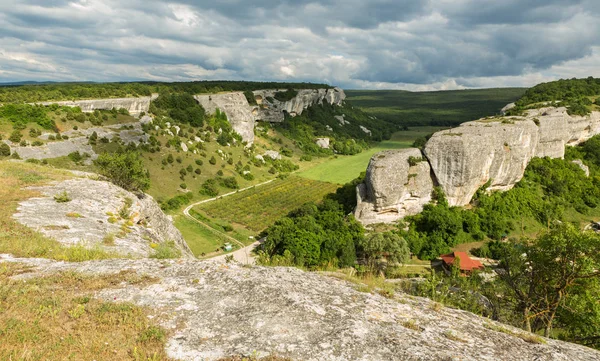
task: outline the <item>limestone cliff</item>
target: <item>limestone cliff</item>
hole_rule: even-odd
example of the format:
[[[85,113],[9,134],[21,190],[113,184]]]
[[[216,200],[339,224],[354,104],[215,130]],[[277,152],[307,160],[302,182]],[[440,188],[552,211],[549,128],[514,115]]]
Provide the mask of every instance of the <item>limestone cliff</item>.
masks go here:
[[[430,202],[433,188],[433,181],[430,175],[430,167],[426,160],[422,159],[422,153],[417,149],[412,148],[408,149],[383,151],[373,156],[367,169],[365,183],[358,186],[357,191],[357,204],[355,216],[364,224],[394,221],[405,216],[416,214],[423,210],[423,205]],[[409,164],[409,157],[413,164]]]
[[[75,178],[52,185],[37,188],[43,196],[27,200],[19,204],[18,213],[13,216],[17,221],[67,245],[79,244],[90,248],[99,247],[109,252],[132,257],[147,257],[153,253],[152,245],[173,241],[184,257],[193,257],[189,248],[181,235],[150,195],[143,195],[139,197],[108,182],[87,178]],[[71,200],[63,203],[57,203],[53,197],[65,191]],[[132,204],[127,207],[128,199]],[[109,243],[106,239],[112,239]]]
[[[46,102],[42,102],[38,104],[45,105],[58,104],[62,106],[75,107],[80,107],[83,112],[92,112],[95,110],[103,110],[120,109],[122,108],[127,110],[132,115],[136,116],[143,112],[148,112],[151,101],[157,98],[158,94],[153,94],[152,96],[131,98],[118,98],[98,99],[84,100],[68,101]]]
[[[423,194],[431,189],[430,183],[436,182],[442,187],[451,206],[462,206],[468,204],[477,190],[482,186],[489,182],[488,190],[509,190],[521,179],[531,158],[540,157],[563,158],[566,145],[576,145],[600,133],[600,112],[593,112],[587,116],[570,116],[565,107],[528,110],[524,116],[491,117],[464,123],[456,128],[435,133],[425,145],[424,153],[433,173],[431,181],[426,184],[421,179],[418,191]],[[376,154],[371,160],[364,185],[357,187],[358,199],[355,215],[362,223],[391,222],[418,211],[427,198],[422,195],[418,197],[418,207],[414,207],[415,200],[405,196],[406,190],[399,185],[408,173],[406,169],[397,165],[403,156],[397,154],[398,159],[394,162],[377,160],[380,155]],[[384,167],[380,170],[375,172],[376,167]],[[392,208],[399,211],[389,212]]]
[[[275,93],[287,90],[258,90],[253,92],[258,105],[254,106],[250,105],[243,92],[236,92],[220,94],[195,95],[195,99],[203,106],[208,113],[213,114],[218,108],[225,113],[234,130],[241,135],[243,140],[252,145],[254,138],[254,127],[256,121],[283,122],[286,113],[293,116],[302,114],[307,107],[317,104],[321,104],[325,101],[331,104],[341,105],[346,96],[342,89],[338,88],[330,89],[299,89],[296,96],[288,101],[282,102],[275,99]]]

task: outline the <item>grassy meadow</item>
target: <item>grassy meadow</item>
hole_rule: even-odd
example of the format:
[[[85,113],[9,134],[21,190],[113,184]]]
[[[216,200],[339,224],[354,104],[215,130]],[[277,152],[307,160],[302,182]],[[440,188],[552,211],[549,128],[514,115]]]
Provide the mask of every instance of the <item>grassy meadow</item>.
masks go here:
[[[328,158],[321,161],[317,160],[312,167],[301,170],[298,174],[299,176],[318,181],[344,184],[358,177],[360,173],[365,171],[372,156],[377,153],[384,150],[406,148],[410,147],[416,138],[423,137],[431,133],[444,129],[444,127],[426,126],[421,127],[412,127],[405,131],[400,131],[395,133],[390,140],[384,141],[377,144],[371,148],[356,155],[350,156],[340,156]]]
[[[518,99],[527,90],[524,88],[495,88],[491,89],[482,89],[424,92],[412,92],[397,90],[346,90],[348,101],[367,113],[395,124],[411,126],[420,125],[457,125],[463,122],[477,119],[484,116],[498,114],[505,105]]]

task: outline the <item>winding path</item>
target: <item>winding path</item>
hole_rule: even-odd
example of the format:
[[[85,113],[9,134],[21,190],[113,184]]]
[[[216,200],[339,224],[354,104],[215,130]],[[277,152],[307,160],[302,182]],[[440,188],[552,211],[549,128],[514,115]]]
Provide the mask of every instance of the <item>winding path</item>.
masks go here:
[[[271,180],[241,189],[219,196],[193,203],[183,210],[183,214],[189,219],[203,226],[212,232],[221,236],[222,236],[240,246],[240,249],[228,254],[216,256],[211,258],[213,260],[223,261],[228,256],[233,256],[234,260],[244,264],[254,264],[255,258],[251,253],[252,250],[262,242],[257,241],[248,246],[246,246],[238,240],[230,236],[211,227],[205,223],[190,215],[190,212],[192,208],[198,205],[210,202],[248,190],[252,188],[262,186],[272,182],[276,179],[271,179]]]

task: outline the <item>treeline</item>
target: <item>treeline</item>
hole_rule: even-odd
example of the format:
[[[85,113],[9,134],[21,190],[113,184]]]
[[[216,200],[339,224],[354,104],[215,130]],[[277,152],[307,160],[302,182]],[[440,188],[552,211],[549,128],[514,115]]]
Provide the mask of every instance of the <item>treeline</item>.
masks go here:
[[[600,78],[593,78],[591,76],[585,79],[563,79],[556,81],[546,83],[542,83],[528,89],[522,97],[515,103],[516,107],[511,110],[509,114],[518,114],[524,110],[530,108],[543,106],[549,103],[556,106],[567,106],[569,114],[576,115],[587,115],[591,110],[590,106],[594,103],[588,97],[600,95]]]
[[[227,91],[249,91],[263,89],[298,89],[331,88],[331,86],[324,84],[301,83],[257,82],[241,81],[196,81],[192,82],[174,82],[170,83],[156,82],[130,82],[108,83],[59,83],[36,85],[0,86],[0,103],[19,103],[45,101],[53,101],[98,98],[107,98],[149,96],[153,93],[187,93],[191,94],[212,93]]]

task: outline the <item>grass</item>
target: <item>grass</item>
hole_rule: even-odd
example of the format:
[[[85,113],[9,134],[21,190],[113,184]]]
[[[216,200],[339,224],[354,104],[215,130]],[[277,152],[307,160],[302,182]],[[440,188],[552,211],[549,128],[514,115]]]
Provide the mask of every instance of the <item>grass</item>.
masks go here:
[[[174,242],[170,241],[171,242],[165,242],[158,244],[151,244],[151,246],[155,252],[149,258],[162,259],[172,259],[181,257],[181,252],[177,248]]]
[[[321,201],[326,194],[333,192],[338,188],[337,184],[316,181],[296,176],[291,176],[283,180],[277,180],[267,185],[247,190],[220,200],[199,205],[194,209],[207,215],[212,218],[240,224],[255,232],[260,232],[272,224],[281,217],[305,203]]]
[[[4,206],[0,207],[0,253],[8,253],[18,257],[38,257],[69,261],[82,261],[96,259],[114,258],[114,255],[98,249],[89,249],[79,245],[67,247],[52,239],[46,237],[40,233],[17,222],[12,216],[16,213],[18,203],[32,197],[39,196],[39,193],[26,187],[43,185],[51,181],[58,181],[74,177],[67,172],[29,163],[5,161],[0,161],[0,203]]]
[[[182,215],[176,215],[174,218],[174,225],[178,228],[193,254],[197,257],[201,257],[216,252],[220,252],[220,248],[227,242],[230,242],[227,238],[220,236],[198,223],[193,221]]]
[[[317,160],[314,166],[305,170],[299,171],[298,175],[309,179],[340,184],[344,184],[349,182],[358,177],[360,173],[365,171],[372,156],[377,153],[384,150],[395,149],[409,148],[416,138],[423,137],[444,128],[441,127],[433,127],[425,126],[423,127],[415,127],[408,130],[394,133],[391,139],[379,143],[375,146],[356,155],[350,156],[339,156],[333,159],[329,158],[320,162]]]
[[[537,335],[523,331],[515,331],[511,329],[499,325],[488,323],[484,323],[483,326],[488,329],[506,334],[520,338],[529,343],[538,344],[544,344],[547,342],[543,338]]]
[[[168,360],[164,350],[167,335],[165,331],[149,320],[147,312],[143,309],[128,303],[104,302],[91,297],[96,291],[117,286],[123,283],[131,285],[143,285],[155,282],[153,278],[124,271],[118,274],[100,277],[86,276],[73,272],[69,272],[38,278],[24,280],[14,280],[9,277],[28,271],[23,265],[4,263],[0,265],[0,354],[1,360],[161,360]]]
[[[498,114],[505,105],[516,100],[525,93],[526,88],[496,88],[492,89],[481,89],[427,92],[415,92],[388,90],[347,90],[348,101],[354,105],[359,107],[367,113],[399,125],[457,125],[463,122],[478,119],[485,116]]]

